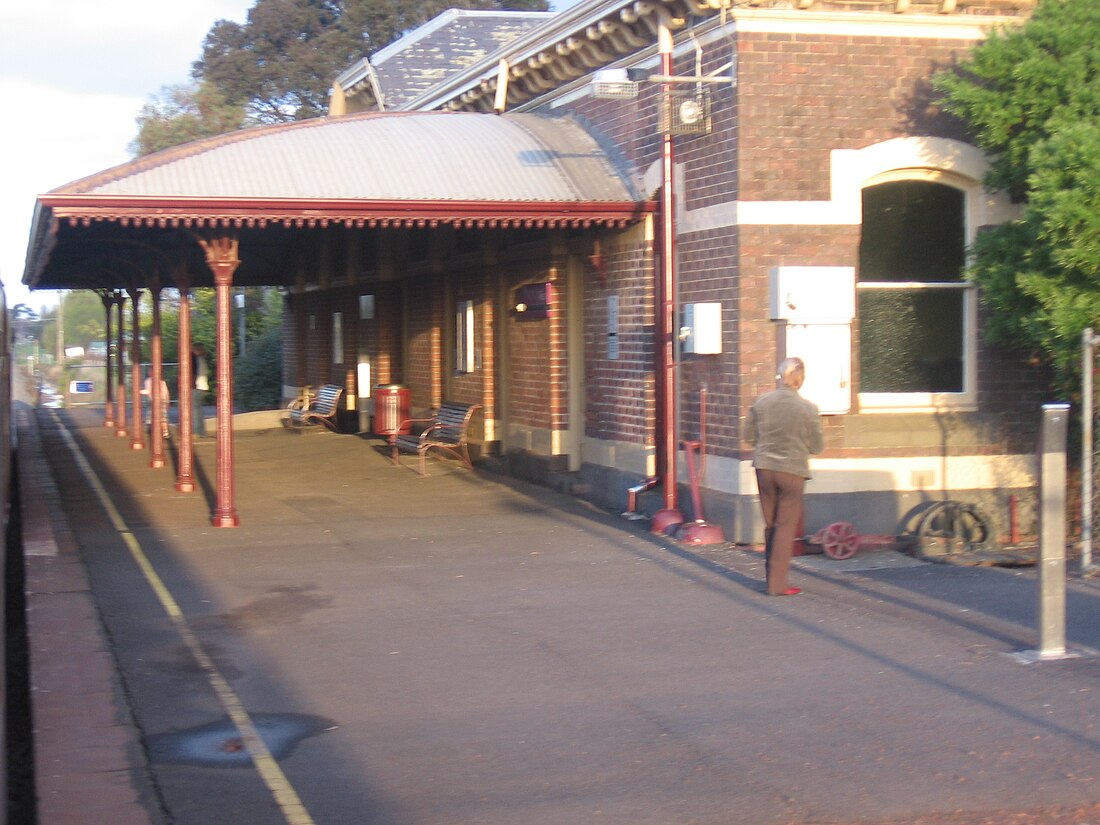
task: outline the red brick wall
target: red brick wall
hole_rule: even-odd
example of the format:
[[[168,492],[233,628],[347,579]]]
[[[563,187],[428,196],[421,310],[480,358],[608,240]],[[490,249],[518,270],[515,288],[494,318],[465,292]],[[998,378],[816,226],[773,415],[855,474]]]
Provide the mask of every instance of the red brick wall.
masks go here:
[[[970,50],[970,41],[906,38],[744,33],[738,39],[738,150],[741,173],[739,197],[744,200],[829,200],[829,152],[834,149],[857,149],[899,136],[914,135],[964,138],[957,122],[937,115],[927,104],[927,81],[936,69],[945,67]]]
[[[605,236],[601,239],[602,271],[588,271],[584,302],[586,420],[585,433],[588,437],[652,445],[655,410],[654,385],[654,304],[652,250],[636,229],[616,236]],[[608,358],[608,298],[614,294],[619,297],[618,359]]]
[[[432,274],[413,277],[406,281],[406,304],[408,352],[406,381],[411,390],[411,403],[414,412],[421,412],[438,407],[442,400],[442,376],[441,372],[443,307],[444,284],[442,276]]]
[[[930,107],[929,76],[967,54],[971,41],[740,32],[736,39],[738,87],[711,86],[714,129],[710,135],[675,137],[675,159],[683,173],[682,206],[688,210],[740,201],[829,201],[831,150],[858,149],[907,134],[966,140],[961,125]],[[684,357],[680,372],[682,438],[698,438],[701,390],[706,387],[708,448],[714,455],[741,456],[740,427],[746,407],[760,393],[775,386],[776,325],[768,319],[768,271],[773,265],[858,265],[859,226],[744,226],[681,235],[679,245],[680,302],[721,301],[723,308],[723,355]],[[621,249],[609,258],[606,275],[586,285],[586,433],[591,437],[639,442],[653,438],[646,425],[653,415],[652,263],[648,256]],[[1017,356],[982,346],[979,351],[978,397],[982,412],[970,415],[972,431],[984,433],[985,442],[960,448],[978,452],[1029,451],[1038,386],[1036,372]],[[649,85],[637,100],[621,101],[583,98],[570,105],[593,131],[609,139],[640,174],[659,159],[660,143],[656,131],[656,87]],[[853,439],[842,415],[826,420],[830,455],[889,454],[890,448],[868,449]],[[622,354],[618,362],[606,359],[606,297],[616,290],[621,293]],[[724,42],[706,47],[703,71],[713,71],[730,58],[730,44]],[[853,353],[853,404],[858,390],[858,359]],[[690,57],[680,60],[676,71],[689,74],[694,68]],[[858,322],[853,329],[854,346],[858,347]]]
[[[455,270],[452,276],[454,296],[446,311],[454,314],[458,301],[471,300],[474,305],[474,332],[475,366],[473,373],[456,374],[455,351],[456,344],[454,340],[447,341],[443,347],[444,369],[451,376],[446,400],[472,404],[482,404],[482,416],[493,416],[492,404],[486,406],[485,389],[493,384],[493,361],[491,357],[486,361],[485,354],[490,351],[492,340],[490,327],[493,319],[489,273],[482,267]]]
[[[505,367],[508,371],[509,400],[508,419],[511,424],[538,429],[551,430],[560,425],[564,412],[563,403],[567,390],[565,384],[563,338],[560,332],[567,299],[566,284],[554,269],[528,264],[508,279],[506,305],[513,306],[517,287],[526,284],[553,282],[551,318],[522,321],[514,312],[505,320],[508,339],[509,362]]]

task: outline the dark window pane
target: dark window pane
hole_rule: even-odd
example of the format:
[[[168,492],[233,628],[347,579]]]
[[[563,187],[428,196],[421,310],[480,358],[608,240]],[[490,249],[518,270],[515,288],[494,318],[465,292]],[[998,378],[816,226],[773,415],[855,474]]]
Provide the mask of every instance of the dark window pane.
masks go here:
[[[960,280],[965,259],[964,192],[949,186],[925,181],[897,181],[866,188],[863,192],[863,223],[859,259],[859,280],[866,282],[879,281],[947,282]]]
[[[887,393],[928,392],[963,392],[963,291],[956,289],[926,290],[863,290],[859,292],[860,388],[862,392]]]

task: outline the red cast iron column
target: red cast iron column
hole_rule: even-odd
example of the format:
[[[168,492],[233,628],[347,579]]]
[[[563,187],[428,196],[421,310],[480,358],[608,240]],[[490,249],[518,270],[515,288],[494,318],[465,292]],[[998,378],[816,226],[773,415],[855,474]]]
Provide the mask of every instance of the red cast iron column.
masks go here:
[[[191,329],[189,280],[185,274],[177,274],[175,279],[179,294],[179,317],[178,340],[179,364],[179,387],[177,392],[179,413],[179,442],[178,471],[176,489],[181,492],[190,492],[195,489],[193,475],[193,447],[192,406],[193,382],[191,348]]]
[[[99,294],[105,311],[105,344],[106,348],[105,365],[105,410],[104,427],[111,428],[115,427],[114,416],[112,373],[112,312],[114,304],[114,294],[110,291],[104,291]]]
[[[127,436],[125,403],[126,397],[124,369],[125,307],[125,297],[123,291],[118,291],[115,297],[115,302],[118,307],[119,323],[116,363],[117,390],[116,397],[116,437],[123,437]]]
[[[231,291],[233,276],[240,262],[238,256],[239,243],[235,235],[227,234],[200,240],[208,263],[213,273],[216,293],[216,368],[217,502],[212,521],[214,527],[235,527],[240,524],[235,508],[234,491],[233,444],[232,420],[233,394]]]
[[[152,280],[150,286],[150,294],[152,305],[152,317],[150,379],[150,395],[151,411],[150,442],[151,446],[150,467],[159,468],[165,465],[163,433],[166,429],[167,416],[166,411],[167,399],[162,394],[163,376],[163,349],[161,332],[160,294],[161,288],[158,280]]]
[[[144,426],[142,418],[142,408],[140,391],[141,385],[141,353],[139,308],[141,293],[140,289],[128,290],[131,301],[132,318],[131,327],[131,422],[131,450],[143,450],[145,446],[144,441]]]

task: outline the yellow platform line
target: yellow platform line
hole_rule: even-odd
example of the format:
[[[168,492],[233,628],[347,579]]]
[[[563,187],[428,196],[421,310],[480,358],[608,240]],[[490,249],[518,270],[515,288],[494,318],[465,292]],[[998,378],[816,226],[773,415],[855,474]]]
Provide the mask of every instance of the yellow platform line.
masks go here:
[[[252,719],[240,699],[205,651],[178,604],[142,549],[138,541],[114,505],[94,470],[86,459],[72,435],[60,420],[56,412],[51,410],[51,415],[57,424],[77,466],[96,495],[113,525],[185,644],[202,670],[223,708],[235,726],[257,770],[283,814],[288,825],[315,825],[313,820],[259,733]]]

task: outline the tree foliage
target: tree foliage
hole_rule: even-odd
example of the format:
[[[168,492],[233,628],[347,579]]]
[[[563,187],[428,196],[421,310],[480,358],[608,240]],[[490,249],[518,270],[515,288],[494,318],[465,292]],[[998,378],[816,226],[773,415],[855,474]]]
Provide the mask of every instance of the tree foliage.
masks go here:
[[[229,104],[245,107],[250,123],[275,123],[321,116],[327,109],[328,92],[335,77],[355,61],[368,56],[448,8],[546,10],[546,0],[308,0],[257,0],[243,24],[225,20],[216,22],[205,38],[201,59],[194,64],[192,74],[195,81],[213,86]]]
[[[194,83],[165,87],[145,104],[137,118],[139,132],[129,149],[137,157],[202,138],[237,130],[246,124],[244,106],[229,104],[218,90],[210,83]]]
[[[240,410],[269,409],[278,406],[281,393],[281,345],[282,297],[275,288],[245,288],[245,309],[234,308],[234,325],[238,322],[239,312],[245,311],[245,353],[240,352],[241,341],[237,335],[232,337],[234,360],[234,406]],[[216,292],[209,287],[192,291],[190,304],[192,341],[203,344],[209,353],[208,359],[213,387],[216,376],[217,327]],[[178,363],[179,315],[178,299],[170,299],[162,310],[161,324],[163,345],[163,359],[166,364]],[[145,318],[142,325],[148,330],[152,320]]]
[[[105,337],[105,310],[98,294],[87,290],[77,290],[64,293],[61,298],[63,305],[64,341],[66,345],[86,347],[94,341],[102,341]]]
[[[137,119],[139,133],[129,148],[137,157],[204,137],[218,135],[252,125],[284,122],[320,116],[327,112],[328,95],[334,78],[357,60],[368,57],[397,38],[449,8],[547,10],[546,0],[287,0],[256,0],[244,24],[219,19],[205,36],[200,59],[192,67],[192,83],[163,88],[146,103]]]
[[[1028,346],[1050,360],[1064,389],[1076,386],[1081,331],[1088,326],[1100,326],[1100,34],[1100,4],[1092,0],[1041,0],[1032,17],[1021,27],[996,31],[976,48],[967,62],[934,78],[945,109],[966,121],[978,146],[992,157],[986,184],[1008,192],[1022,207],[1021,219],[984,231],[976,244],[969,276],[981,286],[983,299],[993,311],[987,330],[994,341]]]

